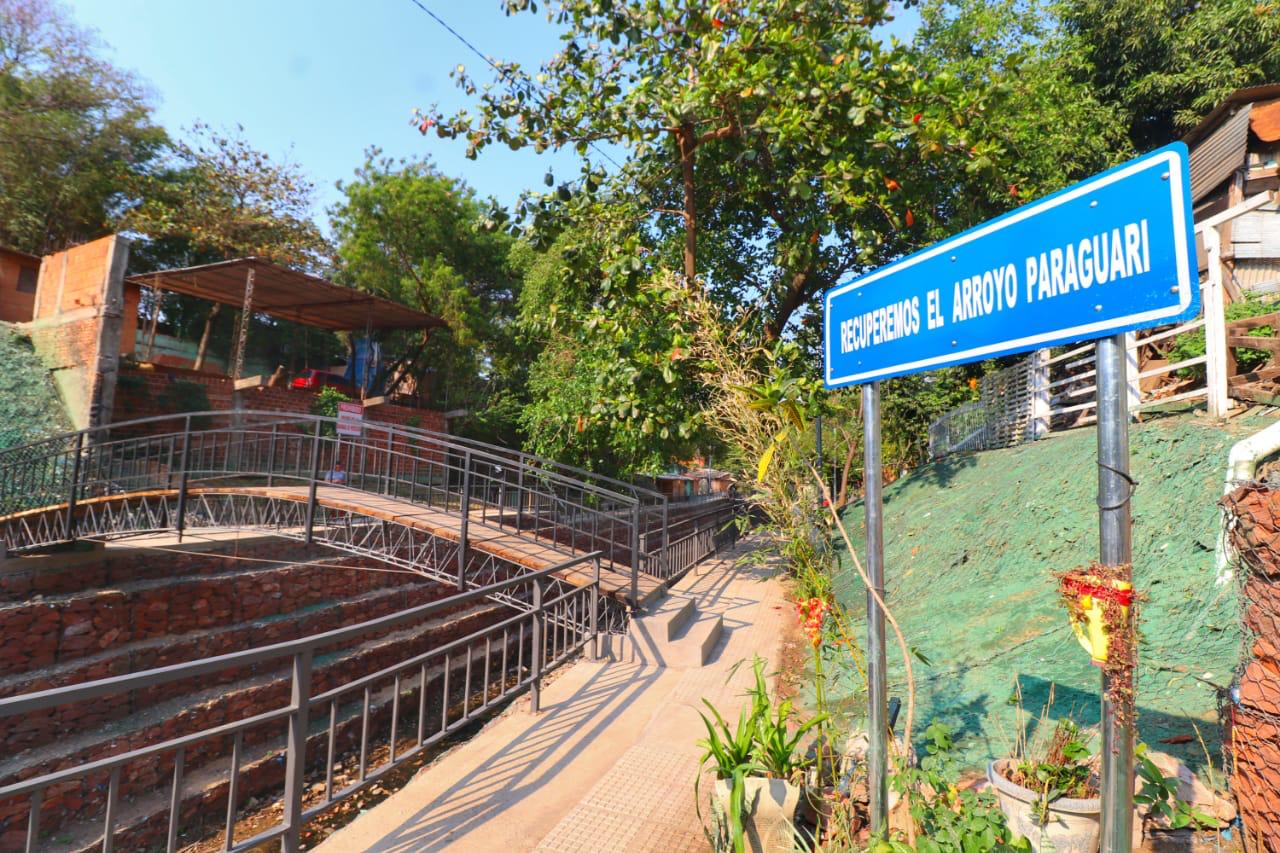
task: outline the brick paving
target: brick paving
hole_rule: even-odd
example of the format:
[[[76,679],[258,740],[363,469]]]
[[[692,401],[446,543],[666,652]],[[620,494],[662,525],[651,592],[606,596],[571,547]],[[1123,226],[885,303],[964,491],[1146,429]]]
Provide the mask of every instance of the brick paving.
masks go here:
[[[706,667],[686,669],[648,667],[626,662],[579,662],[562,673],[544,689],[542,713],[533,718],[524,704],[488,725],[478,735],[422,770],[406,787],[335,834],[317,849],[326,853],[345,851],[499,850],[506,851],[678,852],[708,849],[693,796],[700,754],[696,741],[706,734],[699,713],[704,696],[733,719],[752,676],[749,661],[756,654],[776,663],[793,618],[775,569],[741,561],[761,543],[747,539],[733,551],[700,566],[679,584],[676,591],[695,597],[700,611],[721,613],[728,631]],[[705,776],[701,784],[704,814],[711,781]]]

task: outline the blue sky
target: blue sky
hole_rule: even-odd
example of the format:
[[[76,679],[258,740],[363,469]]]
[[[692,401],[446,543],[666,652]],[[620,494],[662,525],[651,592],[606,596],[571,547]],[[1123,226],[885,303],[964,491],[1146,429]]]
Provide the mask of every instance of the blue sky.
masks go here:
[[[570,153],[535,155],[531,151],[485,150],[475,162],[465,159],[463,143],[422,136],[408,124],[413,109],[438,102],[448,111],[468,105],[468,98],[454,86],[448,72],[460,63],[478,72],[483,62],[409,0],[210,0],[71,0],[71,12],[80,24],[97,30],[113,62],[138,74],[153,90],[158,121],[176,135],[199,119],[220,128],[242,124],[247,140],[274,157],[287,157],[301,166],[317,185],[318,216],[339,197],[333,183],[349,178],[369,145],[377,145],[393,156],[430,156],[444,173],[463,178],[481,194],[511,205],[525,188],[539,187],[549,165],[566,178],[577,171],[577,157]],[[420,0],[486,54],[534,66],[558,49],[557,33],[542,14],[504,17],[499,0]],[[902,37],[916,28],[915,10],[902,14],[891,30]]]

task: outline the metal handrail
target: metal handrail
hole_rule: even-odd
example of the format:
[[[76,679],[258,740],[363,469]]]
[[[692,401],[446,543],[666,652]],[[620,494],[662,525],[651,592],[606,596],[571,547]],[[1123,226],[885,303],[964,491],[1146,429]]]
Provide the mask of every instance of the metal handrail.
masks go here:
[[[514,449],[491,444],[468,438],[418,427],[405,426],[403,429],[420,433],[434,438],[438,437],[492,453],[512,456],[533,468],[551,468],[573,479],[598,481],[617,491],[628,491],[650,503],[657,505],[667,501],[667,496],[658,491],[582,468]]]
[[[298,639],[154,669],[0,699],[0,718],[28,714],[214,673],[279,660],[292,660],[291,697],[286,706],[122,753],[66,767],[0,787],[0,800],[30,794],[26,851],[37,850],[43,793],[51,786],[105,771],[111,775],[105,804],[104,851],[112,851],[122,768],[138,760],[174,753],[174,767],[169,809],[168,851],[176,850],[181,809],[185,749],[199,742],[234,736],[224,850],[246,851],[270,838],[281,837],[284,851],[299,851],[302,826],[307,820],[371,784],[445,736],[496,707],[498,702],[530,691],[533,711],[538,712],[541,681],[545,674],[590,644],[592,657],[598,656],[601,552],[597,551],[552,566],[374,619]],[[312,695],[312,662],[318,651],[435,615],[483,598],[491,598],[521,586],[532,590],[528,606],[516,615],[316,695]],[[233,842],[242,744],[247,730],[288,719],[282,823],[238,843]],[[363,691],[360,779],[340,790],[332,788],[338,702],[353,691]],[[329,749],[323,803],[303,808],[309,712],[313,705],[330,706]],[[371,689],[376,683],[390,679],[394,685],[389,760],[371,774],[366,771]],[[405,672],[420,673],[417,744],[397,754],[396,730]],[[429,661],[443,658],[442,714],[439,729],[426,736],[426,697]],[[558,573],[587,562],[593,565],[591,581],[552,598],[544,600],[543,583]],[[460,650],[466,659],[462,714],[449,720],[449,657]],[[470,707],[473,648],[484,643],[483,701]],[[489,669],[493,640],[502,632],[502,666],[495,684]],[[512,632],[519,627],[513,685],[507,656]],[[527,667],[524,660],[526,621],[531,645]]]
[[[656,504],[667,500],[661,493],[531,454],[422,428],[371,420],[363,422],[364,427],[408,437],[429,439],[447,448],[462,452],[471,451],[473,456],[497,463],[514,464],[532,472],[551,476],[561,483],[587,486],[603,495],[624,499],[629,497],[639,502],[642,496]],[[264,425],[269,426],[271,421],[281,424],[300,422],[336,424],[338,419],[313,414],[244,409],[240,410],[212,410],[160,415],[118,422],[55,435],[0,450],[0,467],[6,466],[6,457],[15,456],[42,446],[50,446],[84,435],[88,444],[98,435],[159,422],[203,418],[235,418],[249,416],[270,419]],[[232,424],[224,427],[211,427],[197,432],[237,432],[247,425]],[[584,479],[597,480],[620,488],[612,489],[585,483]],[[183,432],[173,432],[160,435],[181,435]]]
[[[665,526],[666,504],[645,504],[637,494],[610,490],[528,462],[528,455],[514,459],[502,450],[449,439],[427,430],[368,421],[361,437],[340,438],[321,435],[327,425],[336,429],[337,419],[314,415],[242,410],[231,412],[197,412],[149,417],[68,433],[0,451],[0,512],[66,501],[65,539],[74,539],[77,501],[97,494],[125,491],[124,483],[155,486],[163,467],[165,487],[177,475],[179,493],[175,529],[181,536],[186,517],[186,496],[193,480],[215,477],[256,476],[300,480],[310,485],[306,528],[310,542],[318,485],[325,481],[321,450],[331,442],[330,459],[345,447],[361,451],[361,490],[385,494],[407,490],[412,501],[418,492],[417,471],[424,466],[444,478],[443,484],[427,484],[428,495],[443,490],[449,512],[455,501],[461,514],[460,572],[464,561],[472,501],[476,501],[486,521],[497,497],[498,524],[506,527],[506,496],[515,493],[515,526],[518,534],[568,543],[576,549],[584,537],[592,548],[608,542],[610,563],[631,571],[633,601],[638,597],[640,527]],[[129,432],[181,419],[183,428],[131,436]],[[384,480],[370,488],[363,463],[371,453],[375,458],[375,474]],[[203,419],[231,418],[235,423],[193,429]],[[265,472],[258,451],[270,430]],[[241,468],[238,454],[249,449],[254,465]],[[405,479],[406,471],[415,471],[413,483]],[[454,488],[454,477],[461,479],[461,488]]]

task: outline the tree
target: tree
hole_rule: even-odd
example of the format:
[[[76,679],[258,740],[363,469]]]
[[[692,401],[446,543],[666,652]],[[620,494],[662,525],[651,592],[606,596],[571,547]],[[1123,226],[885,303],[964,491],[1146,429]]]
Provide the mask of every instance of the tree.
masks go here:
[[[698,365],[691,357],[695,338],[701,331],[679,312],[679,291],[671,286],[666,275],[660,274],[625,299],[603,298],[591,312],[552,311],[541,324],[527,317],[525,327],[542,330],[545,344],[529,374],[529,402],[520,417],[530,451],[610,475],[660,471],[674,460],[689,459],[698,448],[706,449],[712,437],[700,412],[706,396]]]
[[[965,0],[960,3],[930,0],[921,9],[922,25],[915,38],[915,51],[934,72],[950,74],[967,86],[989,91],[989,108],[984,118],[984,134],[1002,141],[1009,185],[970,186],[969,191],[987,191],[987,217],[1073,183],[1132,156],[1133,151],[1127,137],[1124,112],[1118,105],[1102,100],[1086,79],[1088,72],[1080,53],[1067,49],[1050,6],[1040,0]]]
[[[667,4],[644,0],[610,3],[570,0],[551,16],[565,28],[563,49],[533,74],[512,63],[497,62],[497,79],[483,88],[460,66],[458,84],[477,97],[476,109],[447,115],[432,109],[419,118],[421,131],[466,140],[471,157],[492,143],[540,151],[568,146],[587,156],[596,144],[622,146],[628,159],[612,177],[588,163],[580,180],[522,205],[536,228],[561,214],[574,221],[601,195],[630,210],[634,230],[647,232],[656,244],[652,262],[675,261],[690,280],[698,278],[720,302],[757,307],[757,328],[774,339],[813,296],[846,274],[872,268],[970,218],[968,196],[954,192],[956,175],[983,175],[1004,188],[997,166],[1002,147],[976,130],[985,114],[984,91],[965,88],[947,74],[927,74],[905,45],[883,43],[873,29],[889,18],[885,1],[852,5],[838,0],[749,0],[739,3]],[[528,0],[506,0],[508,13],[535,9]]]
[[[351,182],[339,184],[344,199],[329,212],[338,246],[336,276],[340,282],[395,300],[446,320],[447,329],[411,333],[400,344],[406,353],[418,352],[417,362],[433,368],[432,397],[435,405],[471,411],[470,426],[487,438],[514,439],[514,415],[510,395],[521,393],[530,356],[516,335],[515,322],[522,264],[532,260],[529,254],[512,255],[516,243],[509,235],[483,228],[484,211],[470,187],[440,173],[426,160],[391,160],[372,148]]]
[[[1134,149],[1143,152],[1164,144],[1185,133],[1237,87],[1280,81],[1280,4],[1272,0],[1063,0],[1054,6],[1064,37],[1061,54],[1079,56],[1078,76],[1104,102],[1113,104],[1124,113],[1128,135]]]
[[[128,201],[127,178],[148,173],[165,141],[164,131],[152,124],[150,106],[140,83],[95,55],[101,46],[90,33],[76,26],[61,7],[45,0],[0,0],[0,245],[40,254],[110,233],[113,218]]]
[[[191,140],[173,143],[167,169],[134,180],[134,195],[142,200],[123,215],[120,226],[147,238],[143,256],[184,253],[191,264],[253,256],[301,269],[315,269],[327,261],[331,249],[310,217],[315,188],[295,164],[274,162],[270,156],[253,148],[243,137],[242,126],[233,134],[222,133],[199,123],[191,131]],[[214,302],[206,314],[193,369],[201,370],[222,304]],[[173,300],[182,308],[191,309],[189,297]]]
[[[311,218],[315,187],[295,163],[277,162],[248,143],[240,126],[232,133],[219,132],[199,122],[190,130],[189,139],[172,144],[167,169],[135,182],[135,195],[142,200],[123,215],[120,225],[151,240],[173,238],[185,242],[194,252],[211,254],[222,259],[256,256],[299,269],[315,269],[329,261],[330,247]]]
[[[671,458],[707,427],[699,411],[710,383],[692,361],[677,359],[680,370],[652,370],[680,346],[670,322],[647,307],[665,269],[676,268],[710,297],[719,321],[733,328],[745,351],[813,327],[814,296],[843,277],[868,270],[1016,203],[1017,183],[1036,189],[1035,176],[1017,167],[1007,141],[984,124],[1002,93],[986,79],[978,85],[911,46],[883,42],[874,30],[888,18],[887,5],[803,0],[674,5],[640,1],[607,4],[568,2],[553,17],[565,27],[564,48],[534,73],[500,61],[494,83],[483,89],[461,68],[458,83],[477,98],[479,108],[447,117],[436,109],[420,115],[419,130],[466,140],[471,157],[493,143],[539,150],[569,146],[593,160],[593,145],[613,144],[626,161],[610,175],[589,162],[577,181],[558,184],[548,173],[550,192],[521,202],[527,230],[569,270],[552,299],[531,314],[536,323],[556,322],[534,374],[551,397],[526,411],[526,429],[542,453],[579,452],[577,460]],[[642,429],[659,402],[666,430]],[[512,0],[510,12],[532,7]]]
[[[955,72],[1002,78],[1009,91],[1002,126],[1028,140],[1046,138],[1051,149],[1076,162],[1101,148],[1112,160],[1158,147],[1185,133],[1236,88],[1280,80],[1280,4],[1253,0],[1143,0],[1019,0],[940,2],[933,0],[923,7],[919,47]],[[1075,135],[1075,146],[1058,144],[1066,129]],[[1036,158],[1036,152],[1022,144],[1023,155]]]

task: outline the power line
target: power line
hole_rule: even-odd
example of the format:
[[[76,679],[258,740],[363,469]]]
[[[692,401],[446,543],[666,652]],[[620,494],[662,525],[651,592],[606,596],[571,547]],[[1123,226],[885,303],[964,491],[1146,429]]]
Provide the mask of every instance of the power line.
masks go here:
[[[430,17],[468,49],[501,75],[514,83],[515,81],[510,72],[497,65],[491,58],[428,7],[420,0],[410,0],[410,2]],[[622,166],[594,142],[588,142],[589,147],[621,171]],[[545,106],[545,97],[541,101]]]
[[[494,69],[505,76],[505,72],[485,54],[433,11],[418,0],[409,0],[416,6],[434,20],[460,42]]]

